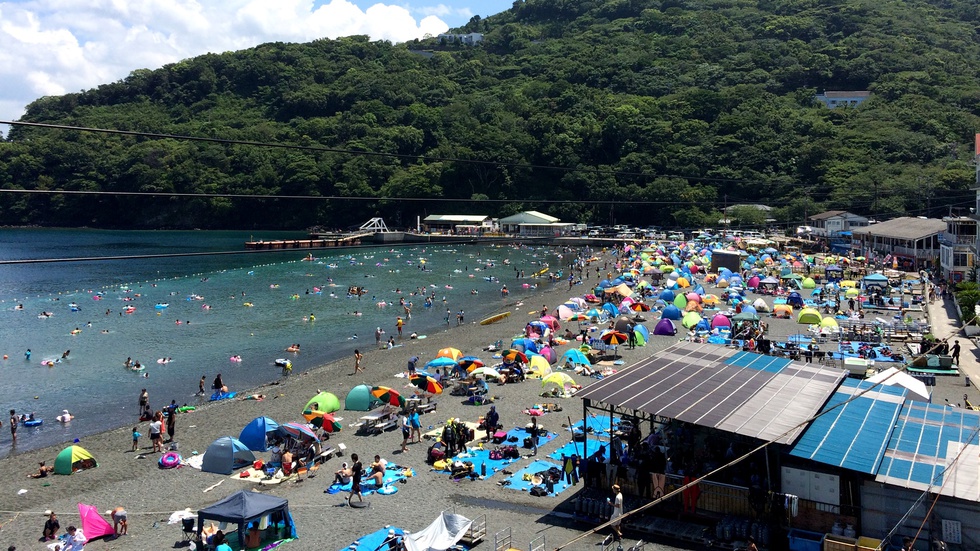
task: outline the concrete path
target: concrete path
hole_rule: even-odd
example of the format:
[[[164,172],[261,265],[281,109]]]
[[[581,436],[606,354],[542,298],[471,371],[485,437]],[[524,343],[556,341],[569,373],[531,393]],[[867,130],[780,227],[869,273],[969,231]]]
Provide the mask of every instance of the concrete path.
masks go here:
[[[931,300],[927,306],[927,312],[932,334],[939,339],[949,338],[948,343],[951,347],[954,341],[959,341],[961,348],[960,360],[958,366],[964,379],[963,385],[971,387],[970,390],[980,389],[980,361],[977,356],[978,350],[976,343],[963,333],[954,301],[954,299],[940,299]]]

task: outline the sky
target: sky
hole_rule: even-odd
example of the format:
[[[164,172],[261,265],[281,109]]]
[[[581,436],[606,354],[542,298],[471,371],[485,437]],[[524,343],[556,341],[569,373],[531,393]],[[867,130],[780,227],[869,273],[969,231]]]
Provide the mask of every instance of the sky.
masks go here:
[[[484,17],[504,11],[514,3],[510,0],[0,0],[0,120],[15,120],[23,116],[26,105],[39,97],[80,91],[123,79],[135,69],[152,69],[203,53],[237,50],[272,41],[307,42],[315,39],[367,34],[373,39],[399,42],[441,33],[464,24],[475,14]],[[10,126],[0,125],[0,132],[6,132]]]

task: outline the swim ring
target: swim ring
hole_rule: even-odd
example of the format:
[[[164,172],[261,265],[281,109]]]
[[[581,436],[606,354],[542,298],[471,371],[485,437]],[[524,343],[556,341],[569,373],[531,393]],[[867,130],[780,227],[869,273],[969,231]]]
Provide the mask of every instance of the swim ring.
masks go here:
[[[26,427],[30,427],[41,426],[43,423],[43,419],[35,419],[31,420],[23,421],[23,425]]]
[[[241,362],[242,360],[241,356],[235,355],[228,358],[233,362]]]
[[[169,469],[174,468],[179,466],[181,461],[181,456],[176,452],[170,451],[161,456],[158,462],[160,467],[164,469]]]
[[[377,490],[377,493],[383,495],[389,495],[397,493],[398,489],[395,485],[386,485],[381,488]]]
[[[164,309],[170,306],[169,305],[168,303],[159,303],[155,305],[156,310],[157,309]]]

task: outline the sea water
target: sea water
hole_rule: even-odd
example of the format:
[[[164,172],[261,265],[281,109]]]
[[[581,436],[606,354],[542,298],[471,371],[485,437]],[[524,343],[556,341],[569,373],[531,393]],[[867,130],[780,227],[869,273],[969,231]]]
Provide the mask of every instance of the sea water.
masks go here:
[[[434,244],[317,250],[313,261],[304,261],[307,252],[245,253],[242,246],[245,240],[303,238],[302,234],[186,231],[132,232],[90,230],[0,229],[0,260],[123,257],[127,258],[0,265],[0,356],[0,410],[34,413],[45,420],[41,427],[19,430],[16,451],[52,445],[135,421],[140,390],[147,387],[154,410],[171,402],[197,404],[198,382],[203,374],[207,389],[218,372],[231,390],[244,390],[277,379],[282,371],[273,364],[277,358],[290,359],[295,373],[373,347],[376,327],[397,338],[396,319],[406,315],[398,299],[412,303],[412,320],[404,326],[405,338],[413,331],[421,335],[446,329],[446,310],[450,310],[450,326],[456,326],[456,313],[463,309],[467,324],[506,308],[506,304],[534,292],[527,285],[548,281],[516,278],[521,269],[528,278],[546,265],[561,266],[557,254],[545,248]],[[65,408],[77,417],[65,426],[54,418]],[[132,372],[123,365],[128,357],[146,367],[142,372]],[[0,457],[12,451],[8,439],[0,436]],[[351,285],[367,289],[360,298],[347,296]],[[432,307],[425,309],[419,287],[434,298]],[[284,350],[296,342],[301,345],[299,355]],[[499,291],[506,284],[511,295],[505,300]],[[159,256],[196,253],[209,252],[206,256]]]

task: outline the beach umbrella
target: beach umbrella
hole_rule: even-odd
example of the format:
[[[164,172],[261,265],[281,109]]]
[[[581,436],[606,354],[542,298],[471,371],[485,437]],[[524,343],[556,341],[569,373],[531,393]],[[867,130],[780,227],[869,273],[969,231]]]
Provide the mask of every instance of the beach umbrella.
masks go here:
[[[475,356],[465,356],[460,359],[458,363],[460,366],[468,371],[477,367],[485,365],[483,361],[479,358]]]
[[[567,318],[566,317],[566,321],[574,321],[578,322],[587,321],[591,318],[583,313],[575,313]]]
[[[404,407],[406,402],[404,397],[401,396],[396,390],[382,386],[376,386],[371,388],[371,395],[384,403],[394,406],[400,406]]]
[[[605,317],[605,312],[597,308],[593,308],[589,310],[584,314],[590,319],[595,318],[601,319]]]
[[[502,359],[507,363],[512,363],[516,361],[520,361],[522,363],[527,363],[528,359],[524,353],[518,350],[514,349],[506,349],[501,354]]]
[[[322,413],[324,414],[307,419],[309,423],[318,428],[322,428],[326,432],[331,433],[338,432],[342,429],[342,425],[337,421],[332,413]]]
[[[319,440],[315,432],[307,426],[299,423],[290,422],[279,425],[279,430],[297,439],[307,438],[317,440]]]
[[[455,361],[456,360],[463,356],[462,352],[456,348],[449,347],[441,349],[437,352],[436,357],[440,357],[449,358]]]
[[[443,386],[437,381],[434,378],[426,376],[415,376],[410,379],[410,382],[424,392],[431,394],[441,394],[443,391]]]
[[[457,361],[454,359],[446,357],[436,357],[428,362],[424,367],[438,368],[442,368],[453,367],[457,365]]]
[[[470,375],[475,376],[482,375],[485,377],[502,378],[499,372],[493,368],[484,366],[485,367],[479,367],[470,372]]]
[[[542,388],[550,384],[554,384],[560,387],[575,385],[574,379],[564,372],[554,372],[542,378]]]
[[[651,310],[650,306],[644,303],[637,302],[630,305],[630,309],[637,312],[645,312]]]
[[[600,340],[609,345],[617,346],[620,344],[628,342],[628,335],[624,332],[613,330],[607,330],[600,335]]]

